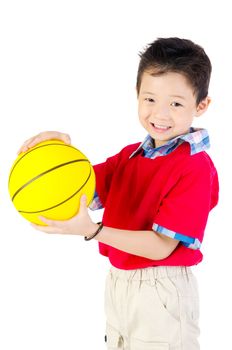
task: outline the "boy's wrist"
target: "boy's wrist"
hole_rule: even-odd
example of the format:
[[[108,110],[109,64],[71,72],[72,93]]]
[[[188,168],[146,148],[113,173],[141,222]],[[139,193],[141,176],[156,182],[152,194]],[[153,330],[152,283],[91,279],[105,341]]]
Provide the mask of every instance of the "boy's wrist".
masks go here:
[[[101,222],[99,222],[96,224],[93,223],[93,228],[92,226],[91,231],[88,232],[90,233],[85,234],[84,239],[87,241],[92,239],[101,231],[103,227],[103,223]]]

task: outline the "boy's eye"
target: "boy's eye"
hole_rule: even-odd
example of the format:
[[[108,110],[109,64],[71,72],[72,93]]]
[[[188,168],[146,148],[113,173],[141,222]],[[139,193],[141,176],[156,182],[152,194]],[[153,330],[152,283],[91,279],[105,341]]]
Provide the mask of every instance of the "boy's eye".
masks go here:
[[[181,107],[182,105],[180,103],[176,102],[172,102],[171,105],[171,106],[176,107]]]
[[[151,98],[145,98],[146,101],[151,103],[155,102],[155,100]]]

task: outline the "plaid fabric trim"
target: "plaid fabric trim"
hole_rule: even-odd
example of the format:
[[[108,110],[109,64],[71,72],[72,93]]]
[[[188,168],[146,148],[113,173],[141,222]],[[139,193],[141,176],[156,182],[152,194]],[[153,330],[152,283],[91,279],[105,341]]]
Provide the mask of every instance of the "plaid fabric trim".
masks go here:
[[[92,201],[89,206],[89,210],[90,209],[94,211],[95,210],[102,209],[103,207],[103,206],[98,195],[96,191],[95,192],[95,193]]]
[[[201,245],[201,242],[196,238],[189,237],[171,230],[165,228],[159,225],[154,223],[152,229],[157,232],[164,235],[174,239],[179,240],[182,244],[188,248],[195,250],[196,250],[200,249]]]
[[[131,154],[129,158],[133,157],[135,155],[142,149],[144,150],[144,157],[151,158],[149,159],[154,159],[159,156],[164,156],[170,153],[175,150],[178,146],[184,142],[188,142],[190,145],[190,151],[191,155],[195,154],[208,149],[210,146],[210,142],[208,133],[206,129],[195,128],[191,127],[189,133],[182,135],[180,135],[173,139],[168,141],[165,145],[155,148],[153,142],[153,140],[149,134],[135,151]]]

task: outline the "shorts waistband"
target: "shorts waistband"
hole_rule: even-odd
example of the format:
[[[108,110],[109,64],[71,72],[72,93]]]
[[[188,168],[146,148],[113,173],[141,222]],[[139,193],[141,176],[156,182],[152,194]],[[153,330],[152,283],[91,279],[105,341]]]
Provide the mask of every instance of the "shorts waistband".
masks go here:
[[[124,270],[113,267],[111,267],[110,272],[112,275],[120,279],[129,280],[141,280],[145,281],[146,280],[150,280],[151,278],[156,279],[171,277],[175,277],[179,275],[183,275],[187,276],[192,274],[192,271],[190,267],[180,266],[157,266],[155,267],[151,267],[133,270]]]

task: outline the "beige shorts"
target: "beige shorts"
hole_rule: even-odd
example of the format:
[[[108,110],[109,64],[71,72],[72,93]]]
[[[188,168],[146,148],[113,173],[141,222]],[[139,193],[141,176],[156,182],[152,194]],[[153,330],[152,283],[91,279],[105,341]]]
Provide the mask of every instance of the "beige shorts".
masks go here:
[[[107,349],[140,350],[200,350],[198,341],[199,331],[198,323],[199,313],[199,305],[198,290],[196,280],[190,268],[184,267],[156,267],[134,270],[120,270],[113,267],[108,274],[106,282],[105,301],[105,307],[107,323],[106,330],[106,339]]]

